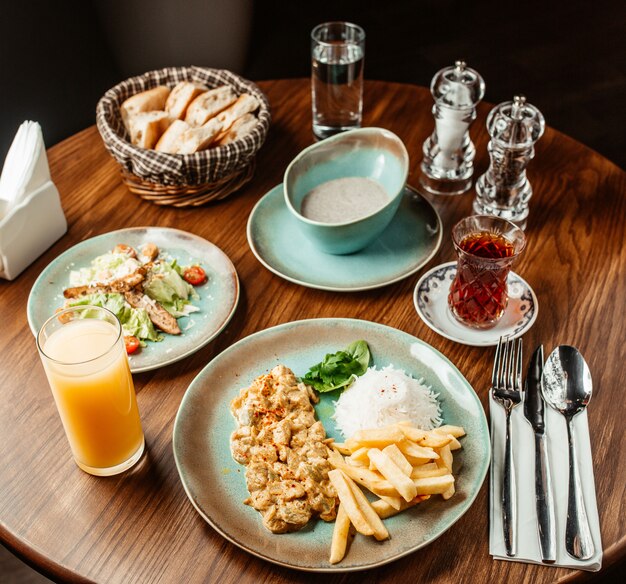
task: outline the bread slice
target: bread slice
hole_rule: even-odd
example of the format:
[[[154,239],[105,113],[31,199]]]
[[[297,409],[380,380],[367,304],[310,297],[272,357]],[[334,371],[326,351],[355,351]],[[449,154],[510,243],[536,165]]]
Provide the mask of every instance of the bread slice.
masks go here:
[[[221,123],[216,118],[212,118],[207,123],[200,127],[192,127],[184,132],[180,138],[180,145],[178,149],[178,154],[191,154],[208,148],[222,129]]]
[[[208,90],[207,86],[186,81],[182,81],[175,86],[170,93],[165,103],[165,110],[169,113],[172,118],[182,120],[185,116],[189,104],[200,94]]]
[[[182,134],[191,127],[183,120],[175,119],[165,131],[156,144],[155,150],[172,154],[177,154],[180,147]]]
[[[163,86],[157,86],[155,88],[141,92],[130,97],[123,102],[120,108],[123,121],[129,131],[128,119],[132,116],[139,113],[164,109],[166,101],[170,93],[169,87]]]
[[[151,111],[138,113],[133,115],[128,118],[128,125],[132,144],[143,148],[152,149],[171,123],[171,120],[167,112],[161,111]]]
[[[251,131],[256,125],[258,121],[255,115],[251,113],[248,113],[236,120],[228,130],[220,132],[220,134],[216,137],[214,145],[218,146],[222,146],[232,142],[240,138]]]
[[[222,86],[199,94],[189,105],[185,117],[185,121],[192,126],[202,126],[210,119],[228,107],[236,101],[237,97],[233,89],[228,86]]]
[[[244,116],[245,114],[254,112],[260,105],[259,99],[250,94],[242,94],[231,106],[221,112],[217,117],[222,124],[223,131],[228,130],[234,123],[238,119]]]

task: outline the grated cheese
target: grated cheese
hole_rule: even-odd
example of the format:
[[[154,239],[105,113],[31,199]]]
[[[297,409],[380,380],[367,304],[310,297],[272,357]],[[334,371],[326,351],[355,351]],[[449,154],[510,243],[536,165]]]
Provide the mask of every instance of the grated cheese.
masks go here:
[[[334,419],[338,428],[346,439],[352,436],[356,431],[386,426],[401,421],[409,421],[420,429],[429,430],[442,424],[441,413],[436,394],[420,380],[414,379],[401,370],[390,365],[379,370],[374,367],[369,367],[365,374],[355,380],[341,395],[335,403]]]

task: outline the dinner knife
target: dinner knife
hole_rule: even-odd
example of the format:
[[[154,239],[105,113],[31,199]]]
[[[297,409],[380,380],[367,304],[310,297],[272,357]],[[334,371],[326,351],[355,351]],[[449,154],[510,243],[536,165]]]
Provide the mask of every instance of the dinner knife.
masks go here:
[[[535,454],[535,497],[541,558],[544,563],[554,563],[556,559],[555,515],[549,461],[547,454],[544,413],[544,404],[541,389],[541,382],[544,359],[543,350],[543,345],[539,345],[531,357],[526,378],[524,405],[524,415],[534,430]]]

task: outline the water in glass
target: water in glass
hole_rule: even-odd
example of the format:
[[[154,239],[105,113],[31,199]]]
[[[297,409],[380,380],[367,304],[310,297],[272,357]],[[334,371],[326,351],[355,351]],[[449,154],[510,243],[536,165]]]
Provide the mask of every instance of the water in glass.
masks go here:
[[[346,130],[357,128],[361,126],[364,51],[362,46],[341,41],[332,41],[314,46],[312,56],[312,83],[313,129],[315,135],[319,138],[325,138]]]

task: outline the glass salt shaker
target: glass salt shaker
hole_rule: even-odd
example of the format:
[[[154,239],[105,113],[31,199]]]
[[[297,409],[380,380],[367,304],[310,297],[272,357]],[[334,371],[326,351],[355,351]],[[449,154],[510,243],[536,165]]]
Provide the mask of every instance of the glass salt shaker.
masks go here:
[[[537,108],[526,102],[524,95],[514,96],[513,101],[501,103],[492,110],[487,119],[487,128],[491,138],[488,147],[490,158],[490,165],[486,173],[479,177],[476,183],[476,197],[473,203],[473,209],[478,214],[488,214],[506,219],[525,229],[529,210],[529,201],[532,195],[532,188],[526,176],[526,167],[534,155],[534,145],[545,131],[545,119]]]
[[[420,183],[423,190],[432,194],[458,195],[467,191],[471,186],[475,148],[469,136],[469,126],[476,116],[476,107],[485,94],[485,82],[477,71],[466,66],[464,61],[456,61],[454,66],[442,69],[434,77],[431,84],[431,92],[435,101],[432,112],[435,120],[435,128],[431,136],[424,142],[423,149],[424,157],[421,164],[422,173]]]

